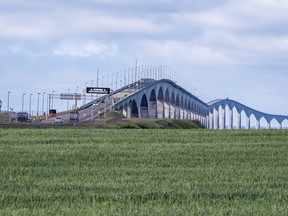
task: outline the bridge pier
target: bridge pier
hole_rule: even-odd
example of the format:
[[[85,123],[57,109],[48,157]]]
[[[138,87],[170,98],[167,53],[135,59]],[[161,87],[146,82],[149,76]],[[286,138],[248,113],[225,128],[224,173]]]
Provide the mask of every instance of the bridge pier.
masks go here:
[[[192,112],[190,111],[188,111],[188,119],[191,120],[192,120]]]
[[[149,116],[148,107],[140,107],[139,118],[149,118]]]
[[[228,107],[228,129],[231,129],[229,130],[233,129],[233,109],[232,109]]]
[[[260,128],[260,119],[256,119],[256,129],[259,130]]]
[[[271,123],[267,121],[267,125],[266,129],[271,129]]]
[[[131,117],[132,107],[132,103],[129,102],[127,105],[127,114],[126,116],[129,120]]]
[[[157,118],[157,102],[155,101],[150,101],[149,104],[149,118]]]
[[[225,110],[222,106],[221,109],[221,118],[220,125],[220,129],[223,129],[221,130],[225,129]],[[220,107],[219,108],[220,110]]]
[[[175,108],[175,119],[180,119],[180,109],[177,105]]]
[[[241,111],[238,111],[238,109],[236,114],[237,116],[236,129],[241,129]]]
[[[170,107],[170,119],[175,119],[175,106],[171,104]]]
[[[166,102],[164,102],[164,118],[168,119],[169,117],[170,119],[170,105]]]
[[[159,119],[163,119],[164,115],[164,105],[163,101],[161,101],[157,100],[157,118]]]
[[[214,109],[214,129],[219,129],[219,114],[218,110]]]
[[[209,114],[209,129],[214,129],[213,123],[213,119],[214,117],[212,112],[211,111],[210,109]]]
[[[246,114],[246,129],[248,129],[249,131],[250,127],[250,116],[247,116]]]

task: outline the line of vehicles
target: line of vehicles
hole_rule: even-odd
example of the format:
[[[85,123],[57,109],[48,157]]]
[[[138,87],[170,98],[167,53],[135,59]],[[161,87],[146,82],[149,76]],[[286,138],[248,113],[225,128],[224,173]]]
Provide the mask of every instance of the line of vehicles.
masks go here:
[[[9,115],[9,121],[12,122],[34,122],[32,121],[36,119],[34,118],[27,112],[10,112]],[[77,122],[79,117],[79,115],[78,111],[72,111],[74,112],[70,112],[70,116],[69,120],[72,122]],[[53,118],[55,124],[62,124],[64,123],[63,118],[50,115],[52,116],[49,117],[54,117],[56,118]],[[42,116],[41,115],[38,119],[38,121],[40,121],[42,120]]]
[[[9,114],[9,118],[10,122],[32,122],[32,117],[29,113],[25,112],[21,112],[15,113],[16,112],[12,112],[10,113]]]

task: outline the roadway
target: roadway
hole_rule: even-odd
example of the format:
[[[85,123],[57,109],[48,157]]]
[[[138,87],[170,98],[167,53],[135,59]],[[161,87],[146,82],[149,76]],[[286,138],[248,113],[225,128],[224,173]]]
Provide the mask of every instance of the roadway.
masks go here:
[[[141,89],[146,87],[156,81],[152,79],[143,79],[138,81],[111,92],[110,94],[104,95],[96,99],[85,104],[76,110],[72,110],[68,113],[63,114],[59,114],[58,113],[57,118],[62,118],[64,123],[64,124],[75,123],[85,123],[94,121],[95,119],[100,117],[101,116],[105,116],[105,113],[113,108],[114,104],[115,104],[131,94],[133,94]],[[70,112],[78,112],[78,121],[71,121],[70,118]],[[56,117],[52,117],[54,118],[49,118],[46,122],[45,120],[42,122],[50,123],[54,123]]]

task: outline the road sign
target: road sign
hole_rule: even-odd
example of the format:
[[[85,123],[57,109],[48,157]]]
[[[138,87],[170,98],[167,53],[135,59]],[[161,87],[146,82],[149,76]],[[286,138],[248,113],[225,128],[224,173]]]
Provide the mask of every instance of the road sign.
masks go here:
[[[69,93],[61,93],[60,95],[60,99],[63,100],[81,100],[81,94],[77,94],[73,93],[75,94]]]
[[[86,89],[86,93],[99,94],[110,94],[110,88],[106,88],[92,87],[87,87]]]

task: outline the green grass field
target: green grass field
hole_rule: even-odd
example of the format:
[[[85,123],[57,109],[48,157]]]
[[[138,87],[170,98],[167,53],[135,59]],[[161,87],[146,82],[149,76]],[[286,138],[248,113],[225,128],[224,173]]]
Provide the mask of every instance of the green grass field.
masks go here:
[[[288,215],[288,130],[233,131],[181,130],[172,129],[168,130],[102,129],[0,129],[0,215],[184,215]]]

